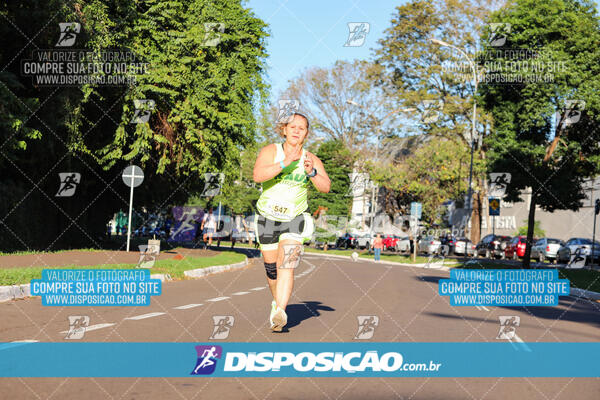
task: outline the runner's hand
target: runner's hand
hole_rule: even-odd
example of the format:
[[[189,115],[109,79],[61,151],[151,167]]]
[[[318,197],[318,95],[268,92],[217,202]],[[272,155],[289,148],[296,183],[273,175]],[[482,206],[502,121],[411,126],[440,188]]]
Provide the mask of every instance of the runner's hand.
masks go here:
[[[314,163],[312,158],[310,154],[307,153],[307,154],[304,161],[304,167],[306,174],[307,174],[311,173],[314,167]]]
[[[284,164],[288,167],[291,163],[300,159],[302,154],[302,147],[296,147],[298,148],[294,148],[292,153],[286,155],[284,160]]]

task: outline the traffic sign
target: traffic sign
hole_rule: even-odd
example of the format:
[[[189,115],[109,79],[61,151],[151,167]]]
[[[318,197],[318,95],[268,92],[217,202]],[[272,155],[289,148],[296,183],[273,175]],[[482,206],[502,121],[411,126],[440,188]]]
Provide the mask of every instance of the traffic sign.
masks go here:
[[[489,200],[489,215],[492,216],[499,216],[500,214],[500,199],[498,198],[490,197]]]
[[[422,215],[422,204],[418,202],[411,202],[411,216],[413,216],[417,218],[418,219],[420,219]]]
[[[141,168],[135,165],[127,166],[123,171],[122,176],[123,181],[127,186],[132,187],[138,187],[143,182],[144,178],[144,174]]]

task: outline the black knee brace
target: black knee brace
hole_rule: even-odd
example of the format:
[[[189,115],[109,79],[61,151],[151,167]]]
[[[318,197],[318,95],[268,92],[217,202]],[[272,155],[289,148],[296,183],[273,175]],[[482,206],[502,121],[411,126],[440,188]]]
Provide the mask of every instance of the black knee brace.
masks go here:
[[[276,263],[266,263],[265,261],[264,265],[266,270],[266,274],[269,279],[273,280],[277,279],[277,272]]]

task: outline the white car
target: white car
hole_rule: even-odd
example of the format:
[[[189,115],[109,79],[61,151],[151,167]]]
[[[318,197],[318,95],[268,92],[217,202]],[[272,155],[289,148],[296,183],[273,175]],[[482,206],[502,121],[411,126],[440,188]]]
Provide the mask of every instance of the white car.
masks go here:
[[[373,238],[372,240],[372,235],[369,233],[364,233],[362,234],[358,234],[357,233],[355,242],[358,249],[365,248],[365,249],[369,249],[371,245]]]
[[[396,251],[400,252],[401,253],[410,253],[411,248],[411,244],[410,240],[408,236],[403,237],[397,236],[393,237],[397,238],[396,245]]]
[[[454,254],[469,256],[473,256],[475,253],[475,248],[476,246],[468,239],[464,238],[460,238],[455,240],[454,247]]]
[[[546,260],[555,261],[557,258],[558,249],[565,244],[561,240],[552,238],[541,238],[532,246],[531,251],[531,258],[538,260],[539,262],[543,262]]]
[[[425,253],[429,255],[437,253],[440,251],[441,243],[438,239],[436,239],[432,236],[425,236],[419,241],[418,248],[420,252]]]

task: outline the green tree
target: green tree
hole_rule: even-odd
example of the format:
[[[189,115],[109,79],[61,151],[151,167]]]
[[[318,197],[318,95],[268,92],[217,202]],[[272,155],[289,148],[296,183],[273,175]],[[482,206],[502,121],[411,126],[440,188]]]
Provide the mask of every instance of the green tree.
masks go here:
[[[540,238],[545,237],[546,233],[544,232],[546,231],[541,228],[541,222],[537,219],[534,224],[534,232],[533,236],[536,238]],[[515,235],[522,236],[526,236],[528,231],[528,222],[527,220],[523,220],[524,225],[520,226],[517,231]]]
[[[384,32],[385,36],[378,42],[379,46],[375,51],[375,64],[371,70],[373,82],[401,106],[405,108],[416,108],[417,112],[405,114],[406,122],[404,130],[414,135],[429,135],[450,138],[468,149],[477,137],[471,138],[473,102],[476,90],[469,62],[456,50],[434,43],[429,39],[436,38],[455,46],[474,58],[480,35],[490,13],[501,1],[412,0],[396,7],[389,26]],[[474,203],[471,234],[472,241],[479,241],[485,173],[473,176]],[[488,115],[479,110],[477,117],[478,136],[482,135],[490,120]],[[438,119],[424,118],[433,111],[439,114]],[[484,158],[484,149],[478,149],[479,158]]]
[[[537,53],[534,60],[537,64],[553,68],[542,70],[552,78],[542,82],[531,81],[510,85],[485,85],[481,87],[482,100],[494,119],[492,135],[485,141],[490,171],[511,172],[512,178],[504,200],[519,201],[524,188],[531,188],[532,192],[529,208],[527,237],[530,245],[534,234],[536,205],[549,212],[558,209],[578,210],[585,196],[582,186],[583,179],[598,174],[600,162],[600,133],[598,129],[600,106],[600,66],[597,61],[600,57],[600,26],[595,5],[588,1],[552,0],[541,3],[534,0],[518,0],[493,15],[492,22],[512,24],[506,47],[531,50]],[[580,117],[579,122],[565,124],[565,105],[567,100],[585,100],[585,108]],[[500,71],[508,74],[515,60],[505,57],[506,53],[493,48],[486,48],[482,56],[502,65]],[[530,246],[528,244],[523,267],[529,267]],[[551,143],[555,138],[557,144],[551,153]],[[560,121],[556,123],[554,114],[559,111]]]
[[[375,170],[374,179],[402,197],[405,204],[415,201],[421,202],[423,206],[423,215],[422,219],[430,224],[440,223],[439,214],[440,207],[446,200],[459,200],[467,185],[469,168],[468,160],[468,150],[462,144],[449,139],[439,138],[434,137],[427,141],[411,155],[404,159],[402,163],[395,164],[390,167],[383,167]],[[477,163],[474,167],[478,170],[483,168],[482,163]],[[405,215],[409,210],[404,210]]]
[[[340,141],[328,141],[322,143],[315,154],[322,161],[324,166],[331,181],[331,187],[329,193],[322,193],[313,188],[309,189],[308,196],[309,209],[311,213],[315,213],[319,206],[326,207],[328,215],[347,216],[350,211],[352,197],[347,196],[350,182],[349,174],[352,170],[353,160],[351,153]]]
[[[193,0],[185,2],[152,0],[141,2],[131,0],[102,2],[91,0],[72,2],[35,0],[27,3],[3,2],[0,6],[3,20],[12,22],[0,25],[1,60],[6,67],[0,76],[0,123],[4,145],[0,163],[2,177],[0,213],[0,242],[4,248],[27,250],[64,248],[73,246],[100,247],[106,221],[120,208],[128,209],[128,189],[119,178],[123,167],[131,163],[142,166],[145,174],[145,182],[135,190],[134,208],[163,209],[185,201],[202,190],[205,172],[224,172],[230,186],[238,175],[241,153],[255,141],[255,111],[263,105],[267,87],[263,81],[265,50],[266,24],[238,1]],[[78,22],[82,25],[74,48],[98,52],[109,49],[132,50],[139,61],[148,63],[148,72],[137,75],[136,85],[105,87],[86,85],[78,87],[46,87],[34,85],[30,77],[21,76],[20,61],[30,57],[33,49],[54,49],[59,36],[58,22]],[[82,179],[73,197],[57,198],[58,172],[81,172]],[[131,124],[134,99],[151,99],[157,103],[148,124]],[[220,43],[206,47],[204,23],[225,23]]]

